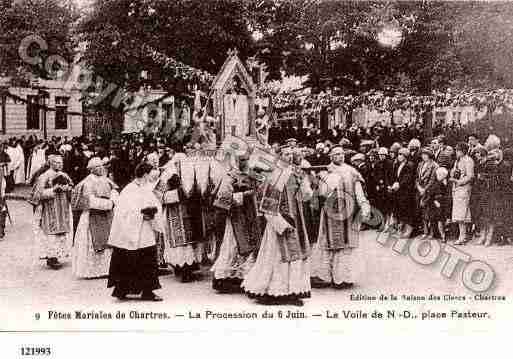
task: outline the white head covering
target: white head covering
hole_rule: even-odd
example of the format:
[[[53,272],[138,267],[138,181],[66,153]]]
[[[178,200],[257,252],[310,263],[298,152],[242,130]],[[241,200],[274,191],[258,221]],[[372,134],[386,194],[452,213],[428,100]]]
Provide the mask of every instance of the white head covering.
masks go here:
[[[494,149],[499,148],[501,144],[500,138],[497,136],[493,134],[490,134],[485,142],[485,145],[484,145],[487,150],[490,151]]]
[[[411,139],[408,145],[408,148],[420,148],[421,146],[421,144],[419,140],[415,138],[414,138],[412,139]]]
[[[385,147],[380,147],[378,150],[378,155],[388,155],[388,149]]]
[[[330,156],[339,155],[344,155],[345,151],[344,150],[341,146],[336,146],[332,148],[330,152]]]
[[[98,157],[92,157],[88,162],[87,169],[90,170],[97,167],[105,165],[104,164],[104,162]]]

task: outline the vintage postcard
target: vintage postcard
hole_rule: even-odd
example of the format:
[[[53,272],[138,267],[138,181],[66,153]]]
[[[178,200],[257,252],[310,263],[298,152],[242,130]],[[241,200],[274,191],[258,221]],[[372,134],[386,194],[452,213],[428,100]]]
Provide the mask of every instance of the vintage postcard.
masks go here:
[[[493,332],[513,319],[513,204],[513,36],[513,3],[484,1],[200,0],[9,0],[0,2],[0,330],[7,358],[58,358],[95,352],[100,346],[92,345],[70,355],[68,334],[111,335],[128,350],[135,332],[165,336],[240,333],[284,337],[281,345],[299,343],[299,335],[322,335],[359,337],[431,332],[451,336]],[[135,350],[124,355],[145,355]]]

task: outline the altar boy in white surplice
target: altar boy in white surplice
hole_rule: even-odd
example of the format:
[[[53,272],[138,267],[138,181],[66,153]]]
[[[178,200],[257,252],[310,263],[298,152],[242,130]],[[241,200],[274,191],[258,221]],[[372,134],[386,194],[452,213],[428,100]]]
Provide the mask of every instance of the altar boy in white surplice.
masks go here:
[[[158,233],[163,233],[162,217],[160,203],[148,185],[149,177],[152,167],[146,163],[141,163],[136,167],[135,174],[136,178],[124,188],[120,194],[118,202],[114,210],[114,215],[108,243],[113,249],[109,272],[108,288],[114,287],[113,296],[123,301],[130,294],[136,295],[142,294],[142,300],[161,301],[161,298],[152,291],[161,288],[158,276],[158,269],[156,239]]]

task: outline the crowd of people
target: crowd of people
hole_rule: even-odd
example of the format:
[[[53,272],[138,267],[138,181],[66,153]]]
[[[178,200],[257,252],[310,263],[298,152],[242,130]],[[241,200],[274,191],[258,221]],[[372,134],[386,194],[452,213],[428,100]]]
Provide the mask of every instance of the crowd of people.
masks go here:
[[[513,148],[503,148],[499,137],[491,134],[481,145],[478,134],[470,134],[463,138],[454,138],[455,146],[448,145],[446,135],[440,134],[423,143],[416,137],[403,142],[394,142],[389,147],[381,145],[377,136],[372,139],[359,139],[357,147],[348,137],[343,137],[338,144],[344,148],[346,161],[360,172],[365,181],[365,191],[373,207],[383,219],[383,225],[376,229],[402,234],[407,237],[418,234],[425,238],[437,238],[443,241],[457,237],[455,244],[461,245],[471,241],[489,246],[493,244],[511,244],[513,240],[513,232],[508,228],[513,219],[513,210],[509,204],[513,194]],[[317,140],[314,150],[308,145],[296,147],[301,157],[301,167],[328,165],[330,161],[328,154],[335,144],[330,140],[321,141]],[[279,144],[275,143],[273,148],[277,149]]]
[[[361,129],[333,132],[331,137],[277,139],[269,132],[270,145],[260,145],[261,150],[301,169],[275,179],[267,166],[259,167],[251,153],[232,153],[226,158],[199,158],[190,155],[204,149],[212,150],[211,141],[200,140],[175,144],[167,138],[143,133],[124,135],[114,140],[98,138],[55,138],[45,141],[29,138],[12,139],[2,146],[0,156],[8,190],[22,183],[31,183],[35,236],[41,246],[41,257],[51,269],[61,269],[62,261],[71,257],[73,274],[80,278],[109,277],[108,286],[114,288],[113,296],[124,300],[128,295],[141,294],[145,300],[163,300],[153,291],[160,288],[159,274],[171,269],[182,282],[197,281],[199,268],[206,263],[212,264],[213,289],[219,292],[242,292],[264,304],[302,304],[302,299],[311,296],[310,288],[350,289],[356,279],[353,270],[360,231],[371,230],[404,237],[421,236],[425,240],[453,241],[457,246],[472,242],[489,246],[513,243],[513,233],[509,226],[513,218],[510,200],[513,196],[513,149],[503,147],[499,138],[491,134],[481,145],[477,135],[460,133],[464,138],[452,138],[450,146],[444,134],[425,140],[419,126],[408,127],[411,137],[405,137],[403,129],[385,129],[378,126],[363,134]]]

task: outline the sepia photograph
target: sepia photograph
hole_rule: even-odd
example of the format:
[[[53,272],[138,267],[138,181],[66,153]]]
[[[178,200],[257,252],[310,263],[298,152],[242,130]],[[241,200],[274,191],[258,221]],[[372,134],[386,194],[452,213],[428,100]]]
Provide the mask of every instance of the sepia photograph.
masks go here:
[[[513,1],[209,0],[0,0],[0,337],[8,343],[10,334],[145,333],[264,332],[268,329],[337,334],[376,331],[409,333],[419,328],[455,335],[496,330],[513,319],[513,198]],[[25,337],[23,346],[11,342],[6,357],[64,357],[65,338],[51,345]]]

